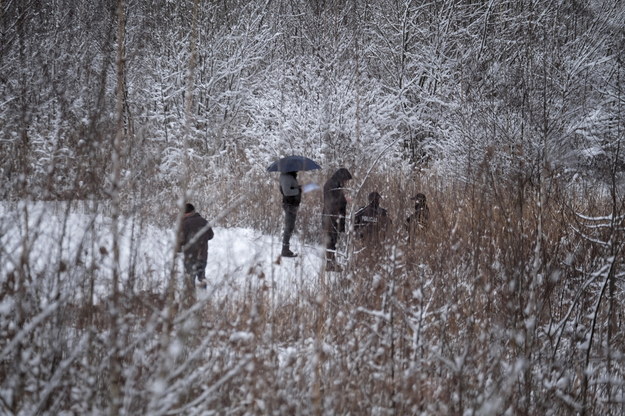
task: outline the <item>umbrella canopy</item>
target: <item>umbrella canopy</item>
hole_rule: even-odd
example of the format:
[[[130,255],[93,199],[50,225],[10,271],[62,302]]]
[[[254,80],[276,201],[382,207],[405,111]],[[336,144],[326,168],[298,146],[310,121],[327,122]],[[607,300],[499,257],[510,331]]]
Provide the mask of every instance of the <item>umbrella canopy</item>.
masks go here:
[[[267,169],[267,171],[272,172],[287,172],[306,171],[320,169],[322,167],[311,159],[303,156],[297,156],[293,155],[282,158],[272,163]]]

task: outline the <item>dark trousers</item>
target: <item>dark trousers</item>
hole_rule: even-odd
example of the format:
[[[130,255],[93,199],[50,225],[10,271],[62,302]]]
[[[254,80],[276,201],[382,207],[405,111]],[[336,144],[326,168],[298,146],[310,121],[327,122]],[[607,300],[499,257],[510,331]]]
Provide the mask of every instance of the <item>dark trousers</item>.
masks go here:
[[[339,236],[338,232],[334,230],[330,230],[327,232],[326,241],[326,249],[331,251],[335,251]]]
[[[191,287],[195,287],[195,278],[200,282],[205,280],[205,270],[207,263],[195,260],[186,259],[184,263],[185,275],[187,279],[187,283],[190,283]]]
[[[283,239],[282,243],[284,247],[288,248],[290,244],[290,239],[292,235],[295,228],[296,216],[297,216],[298,206],[286,204],[283,204],[283,209],[285,214],[284,219],[284,224]]]
[[[339,235],[339,225],[338,220],[333,218],[329,219],[325,225],[326,237],[325,235],[326,253],[326,259],[334,262],[335,256],[336,246],[338,241]]]

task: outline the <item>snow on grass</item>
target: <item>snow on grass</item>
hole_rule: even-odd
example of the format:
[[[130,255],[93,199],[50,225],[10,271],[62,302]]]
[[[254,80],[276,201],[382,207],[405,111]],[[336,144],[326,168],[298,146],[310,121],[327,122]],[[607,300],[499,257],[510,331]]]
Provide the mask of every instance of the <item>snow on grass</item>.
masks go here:
[[[162,292],[173,270],[180,288],[182,284],[182,255],[174,253],[174,223],[171,229],[163,229],[131,217],[121,218],[119,222],[119,262],[114,261],[112,218],[100,209],[91,210],[85,206],[73,206],[67,211],[67,203],[0,203],[0,243],[2,247],[0,269],[2,278],[26,264],[28,272],[36,278],[47,279],[52,287],[54,282],[74,286],[84,285],[90,276],[94,275],[96,298],[110,294],[114,267],[118,264],[118,272],[123,283],[131,282],[135,291]],[[303,246],[295,235],[292,240],[292,248],[300,253],[299,257],[278,259],[281,247],[281,236],[265,235],[255,230],[244,228],[226,228],[215,226],[215,237],[210,241],[206,274],[209,286],[204,295],[235,298],[262,285],[265,289],[270,288],[283,298],[296,295],[300,290],[312,287],[317,283],[322,266],[323,251],[320,246]]]

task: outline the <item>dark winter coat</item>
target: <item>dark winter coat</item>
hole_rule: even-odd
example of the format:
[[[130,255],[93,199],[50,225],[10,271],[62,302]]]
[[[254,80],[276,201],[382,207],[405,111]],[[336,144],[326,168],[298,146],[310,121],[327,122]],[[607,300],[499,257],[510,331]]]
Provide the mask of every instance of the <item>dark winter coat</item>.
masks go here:
[[[406,220],[406,226],[408,233],[408,241],[414,241],[416,236],[422,231],[426,229],[428,225],[430,215],[428,206],[425,204],[421,205],[416,205],[413,214],[409,216]]]
[[[207,220],[201,217],[199,213],[196,212],[183,218],[179,249],[184,252],[185,263],[189,263],[206,264],[207,260],[208,242],[214,237],[214,233],[212,229],[208,224]]]
[[[345,232],[345,221],[347,201],[344,194],[343,190],[341,189],[346,181],[353,178],[346,168],[339,168],[326,182],[323,191],[324,198],[323,213],[323,227],[326,232],[330,231],[341,232]]]
[[[359,209],[356,213],[354,219],[354,229],[357,237],[367,243],[371,243],[375,244],[383,241],[391,223],[386,210],[381,208],[377,203],[373,202],[368,205]]]

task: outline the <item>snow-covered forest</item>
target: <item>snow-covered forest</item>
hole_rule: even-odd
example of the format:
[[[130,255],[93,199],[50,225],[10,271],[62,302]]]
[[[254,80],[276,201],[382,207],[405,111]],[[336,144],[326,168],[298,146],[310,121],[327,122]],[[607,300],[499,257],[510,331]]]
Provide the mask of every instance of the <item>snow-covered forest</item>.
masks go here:
[[[0,7],[0,415],[337,415],[625,415],[625,157],[621,147],[625,129],[625,3],[611,0],[218,0],[3,0]],[[300,182],[321,184],[340,166],[350,170],[347,231],[338,242],[342,272],[325,272],[321,226],[322,192],[304,194],[292,246],[300,255],[291,260],[279,257],[283,215],[276,174],[265,171],[274,160],[293,153],[314,159],[323,169],[299,174]],[[216,236],[209,243],[208,288],[188,295],[182,288],[182,263],[175,246],[186,200],[211,222]],[[372,252],[356,248],[351,219],[371,191],[378,191],[394,225],[383,246]],[[427,195],[431,218],[417,238],[407,241],[404,223],[418,191]]]

